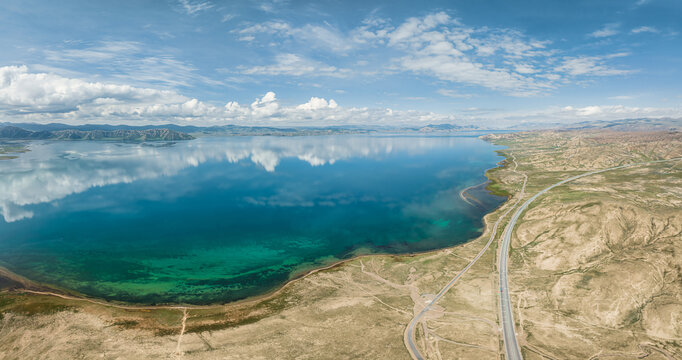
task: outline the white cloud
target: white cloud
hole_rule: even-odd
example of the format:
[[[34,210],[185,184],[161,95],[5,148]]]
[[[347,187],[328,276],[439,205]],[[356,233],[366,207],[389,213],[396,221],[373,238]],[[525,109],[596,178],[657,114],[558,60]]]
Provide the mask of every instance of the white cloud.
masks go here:
[[[229,101],[222,105],[215,105],[184,96],[174,91],[162,90],[99,82],[93,82],[46,73],[32,73],[24,66],[0,67],[0,115],[5,121],[46,123],[59,122],[74,124],[91,123],[130,124],[134,125],[170,123],[200,125],[222,125],[229,124],[252,125],[296,125],[317,126],[340,125],[417,125],[448,123],[464,125],[471,124],[483,126],[509,126],[525,121],[552,121],[571,122],[587,120],[604,120],[640,117],[682,117],[682,110],[678,108],[651,108],[627,107],[620,105],[595,105],[580,107],[555,107],[537,111],[511,112],[493,110],[487,111],[461,111],[448,114],[421,111],[358,107],[341,107],[333,100],[312,96],[307,102],[296,105],[282,105],[274,92],[268,92],[248,105],[242,105],[235,101]],[[444,96],[459,97],[469,97],[450,90],[442,89],[437,92]],[[4,209],[6,213],[20,215],[11,209]]]
[[[667,108],[645,107],[635,107],[620,105],[589,105],[587,106],[555,106],[538,110],[530,110],[492,114],[488,115],[489,121],[502,125],[511,126],[527,123],[574,123],[586,121],[631,119],[640,118],[682,118],[682,108],[678,107]]]
[[[251,104],[252,114],[259,117],[264,116],[266,117],[275,114],[279,109],[279,105],[277,102],[276,96],[274,92],[268,92],[260,99],[258,99]]]
[[[274,64],[242,68],[241,73],[259,75],[321,76],[349,76],[353,74],[394,74],[401,71],[424,75],[448,82],[482,87],[513,96],[532,96],[548,93],[571,80],[564,75],[601,76],[625,74],[630,71],[611,68],[607,63],[611,56],[579,56],[559,58],[560,50],[552,49],[550,41],[534,39],[516,30],[468,27],[464,25],[443,11],[420,17],[409,18],[396,26],[391,25],[390,21],[372,17],[365,19],[361,25],[345,33],[327,23],[297,26],[281,20],[258,23],[234,31],[243,41],[263,41],[270,46],[278,46]],[[317,58],[306,59],[297,54],[302,46],[306,48],[312,47],[342,54],[361,54],[370,48],[373,53],[379,48],[385,55],[385,62],[369,61],[361,57],[354,61],[354,66],[362,67],[363,71],[340,70],[333,66],[320,63]],[[608,24],[592,35],[601,37],[609,36],[616,32],[619,24]],[[281,53],[282,49],[293,48],[299,50],[289,53]],[[272,42],[272,36],[282,38]]]
[[[204,125],[233,123],[246,124],[286,123],[323,125],[329,122],[338,124],[353,121],[348,118],[355,115],[358,119],[372,122],[384,120],[368,109],[341,109],[335,101],[314,97],[304,104],[289,107],[281,106],[274,92],[268,92],[247,106],[231,101],[222,106],[217,106],[184,96],[174,91],[135,87],[127,85],[93,82],[46,73],[31,73],[26,66],[0,67],[0,112],[6,120],[45,122],[61,121],[68,123],[165,123],[169,122]]]
[[[328,49],[335,52],[343,53],[351,49],[353,46],[348,39],[335,28],[328,26],[322,26],[309,24],[299,29],[295,29],[294,36],[297,36],[301,40],[315,47]]]
[[[189,86],[193,83],[198,82],[215,85],[219,82],[197,74],[197,69],[190,64],[181,61],[168,54],[152,49],[140,42],[124,41],[103,41],[93,44],[89,44],[80,48],[50,49],[44,51],[46,59],[51,62],[76,68],[80,65],[95,66],[100,73],[112,78],[142,85],[157,84],[169,87],[182,86]]]
[[[393,28],[385,19],[372,18],[368,18],[363,20],[362,24],[351,31],[349,35],[350,41],[353,44],[357,47],[366,45],[383,44],[385,43],[389,32],[393,30]]]
[[[255,24],[232,32],[239,35],[239,40],[251,42],[255,40],[257,35],[264,34],[292,39],[308,47],[312,47],[319,48],[339,53],[345,52],[349,50],[353,47],[353,40],[342,33],[337,29],[327,24],[321,25],[307,24],[301,27],[295,27],[286,22],[277,20]],[[273,46],[279,46],[280,44],[271,42],[270,38],[266,40]]]
[[[454,98],[470,98],[473,96],[470,94],[462,94],[456,91],[448,89],[440,89],[436,91],[438,92],[437,93],[444,96]]]
[[[0,106],[11,107],[18,111],[59,111],[71,109],[79,106],[105,100],[109,103],[122,102],[156,103],[161,102],[176,102],[188,100],[187,98],[171,91],[138,88],[127,85],[108,84],[97,82],[87,82],[82,80],[67,78],[57,75],[45,73],[29,73],[27,66],[7,66],[0,68]]]
[[[632,72],[631,70],[617,69],[610,66],[608,60],[617,57],[628,55],[624,53],[601,56],[579,56],[558,58],[558,51],[550,49],[551,42],[532,39],[515,30],[505,29],[474,28],[465,26],[442,12],[421,18],[411,18],[387,35],[389,45],[402,50],[407,54],[395,61],[401,69],[433,76],[439,79],[456,83],[480,86],[514,96],[530,96],[546,93],[567,82],[565,75],[600,76],[620,75]],[[618,24],[608,24],[595,36],[606,36],[617,30]]]
[[[597,38],[601,38],[613,36],[619,33],[618,27],[619,29],[620,25],[621,24],[615,23],[611,23],[609,24],[605,24],[602,28],[591,33],[589,36]]]
[[[518,63],[520,64],[514,64],[514,71],[521,74],[532,74],[538,72],[538,70],[531,65],[522,63]]]
[[[256,66],[244,69],[241,72],[248,75],[265,75],[276,76],[280,75],[295,76],[309,76],[316,77],[320,76],[333,77],[344,77],[350,74],[350,70],[346,69],[341,69],[315,61],[293,54],[280,54],[275,57],[275,63],[270,65]]]
[[[619,95],[617,96],[613,96],[607,98],[610,100],[631,100],[635,98],[637,96],[629,95]]]
[[[25,65],[0,67],[0,112],[11,120],[32,121],[40,122],[63,121],[69,123],[100,122],[119,123],[124,119],[129,121],[149,123],[174,121],[189,122],[198,118],[215,118],[222,115],[221,110],[196,99],[192,99],[170,90],[162,90],[99,82],[91,82],[75,78],[70,78],[48,73],[30,73]]]
[[[635,34],[644,33],[658,33],[661,32],[657,29],[653,27],[647,26],[641,26],[631,30],[631,33]]]
[[[189,15],[193,15],[201,11],[207,10],[213,7],[214,5],[207,1],[197,1],[183,0],[179,0],[179,2],[185,12]]]
[[[469,39],[464,38],[476,52],[479,56],[490,56],[499,54],[509,61],[523,59],[527,59],[541,55],[551,55],[553,51],[547,51],[546,48],[550,43],[549,41],[540,41],[528,39],[521,33],[517,31],[507,29],[493,30],[483,29],[471,32]]]
[[[81,61],[89,63],[94,63],[102,61],[109,61],[123,55],[129,55],[140,52],[143,47],[141,43],[132,41],[105,41],[89,47],[78,49],[62,49],[58,51],[52,50],[45,50],[46,59],[53,61]]]
[[[508,31],[492,34],[487,29],[478,31],[463,27],[443,12],[420,18],[410,18],[389,35],[389,45],[405,51],[406,55],[396,61],[402,69],[433,76],[439,79],[459,83],[476,85],[503,92],[513,96],[525,96],[537,94],[551,89],[555,86],[545,79],[528,76],[533,68],[530,64],[532,58],[540,54],[537,50],[545,48],[545,43],[524,39],[518,32]],[[486,59],[499,52],[507,59],[512,68],[496,66],[494,59]],[[523,63],[517,63],[518,59],[525,59]],[[516,71],[518,69],[526,71],[523,73]]]
[[[267,21],[267,22],[255,24],[242,29],[233,31],[240,35],[247,35],[251,36],[262,33],[264,34],[286,36],[290,35],[292,32],[292,27],[287,23],[283,21]]]
[[[494,90],[501,90],[510,95],[523,95],[534,94],[544,87],[549,87],[518,75],[499,69],[490,69],[481,63],[472,62],[465,58],[459,58],[440,55],[422,56],[406,57],[400,60],[401,66],[405,69],[420,73],[426,73],[434,76],[440,79],[456,82],[478,85]]]
[[[277,6],[281,3],[285,2],[287,0],[274,0],[269,2],[265,1],[260,1],[259,4],[258,9],[268,13],[274,13],[278,10],[279,6]]]
[[[327,100],[323,98],[311,97],[311,99],[306,103],[297,106],[296,109],[307,110],[332,109],[338,108],[338,104],[331,98],[328,103]]]
[[[428,31],[433,29],[437,26],[452,23],[454,20],[450,18],[450,16],[443,12],[428,15],[422,18],[409,18],[394,31],[389,34],[389,45],[395,45],[406,42],[413,41],[415,37],[423,34]]]
[[[604,56],[592,56],[570,57],[565,57],[560,65],[556,67],[555,71],[567,73],[572,76],[608,76],[629,74],[634,72],[633,70],[619,69],[611,67],[606,65],[605,62],[608,59],[626,56],[630,54],[624,53],[618,53]]]
[[[599,115],[603,114],[604,110],[602,107],[598,106],[588,106],[581,108],[575,109],[575,112],[576,116],[583,117],[594,115]]]

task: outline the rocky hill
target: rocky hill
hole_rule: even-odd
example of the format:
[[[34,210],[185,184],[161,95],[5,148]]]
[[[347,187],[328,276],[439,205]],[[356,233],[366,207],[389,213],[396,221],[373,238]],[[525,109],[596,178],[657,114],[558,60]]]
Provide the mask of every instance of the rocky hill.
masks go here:
[[[41,139],[62,140],[108,140],[131,141],[167,141],[190,140],[195,138],[188,134],[168,129],[122,130],[93,130],[87,131],[70,129],[66,130],[48,131],[32,131],[13,126],[0,127],[0,139],[25,140],[37,140]]]

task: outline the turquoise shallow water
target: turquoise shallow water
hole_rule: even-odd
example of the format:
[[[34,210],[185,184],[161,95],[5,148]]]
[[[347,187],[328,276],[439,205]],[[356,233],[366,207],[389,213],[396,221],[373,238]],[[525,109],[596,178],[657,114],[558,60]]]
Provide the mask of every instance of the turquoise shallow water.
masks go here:
[[[463,243],[481,234],[482,217],[505,199],[478,193],[483,204],[471,205],[461,200],[458,191],[486,180],[483,172],[501,160],[492,145],[472,137],[334,136],[328,137],[259,137],[205,138],[172,144],[132,144],[93,142],[31,142],[31,151],[14,160],[0,161],[0,265],[29,278],[101,298],[139,303],[161,303],[176,302],[199,304],[231,301],[268,292],[301,272],[361,253],[398,253],[428,250]]]

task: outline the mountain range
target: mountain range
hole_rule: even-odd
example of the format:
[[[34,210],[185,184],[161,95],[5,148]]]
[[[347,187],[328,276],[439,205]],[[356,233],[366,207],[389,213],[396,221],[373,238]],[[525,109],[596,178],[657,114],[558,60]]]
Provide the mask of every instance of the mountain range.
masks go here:
[[[108,140],[131,141],[167,141],[190,140],[195,138],[189,134],[168,129],[142,129],[88,130],[71,129],[53,130],[39,130],[35,131],[29,130],[15,126],[5,126],[0,128],[0,139],[25,140]]]

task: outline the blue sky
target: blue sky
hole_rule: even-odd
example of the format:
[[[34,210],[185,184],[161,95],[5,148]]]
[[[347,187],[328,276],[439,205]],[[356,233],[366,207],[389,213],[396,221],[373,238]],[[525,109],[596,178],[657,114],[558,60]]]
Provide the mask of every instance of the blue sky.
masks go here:
[[[403,1],[302,1],[240,2],[209,0],[119,1],[115,2],[4,0],[0,5],[0,115],[6,121],[86,123],[142,123],[288,125],[384,124],[388,125],[444,123],[508,126],[524,122],[564,122],[641,117],[682,117],[682,2],[675,0],[555,1],[544,0],[512,1],[493,0],[425,2]]]

